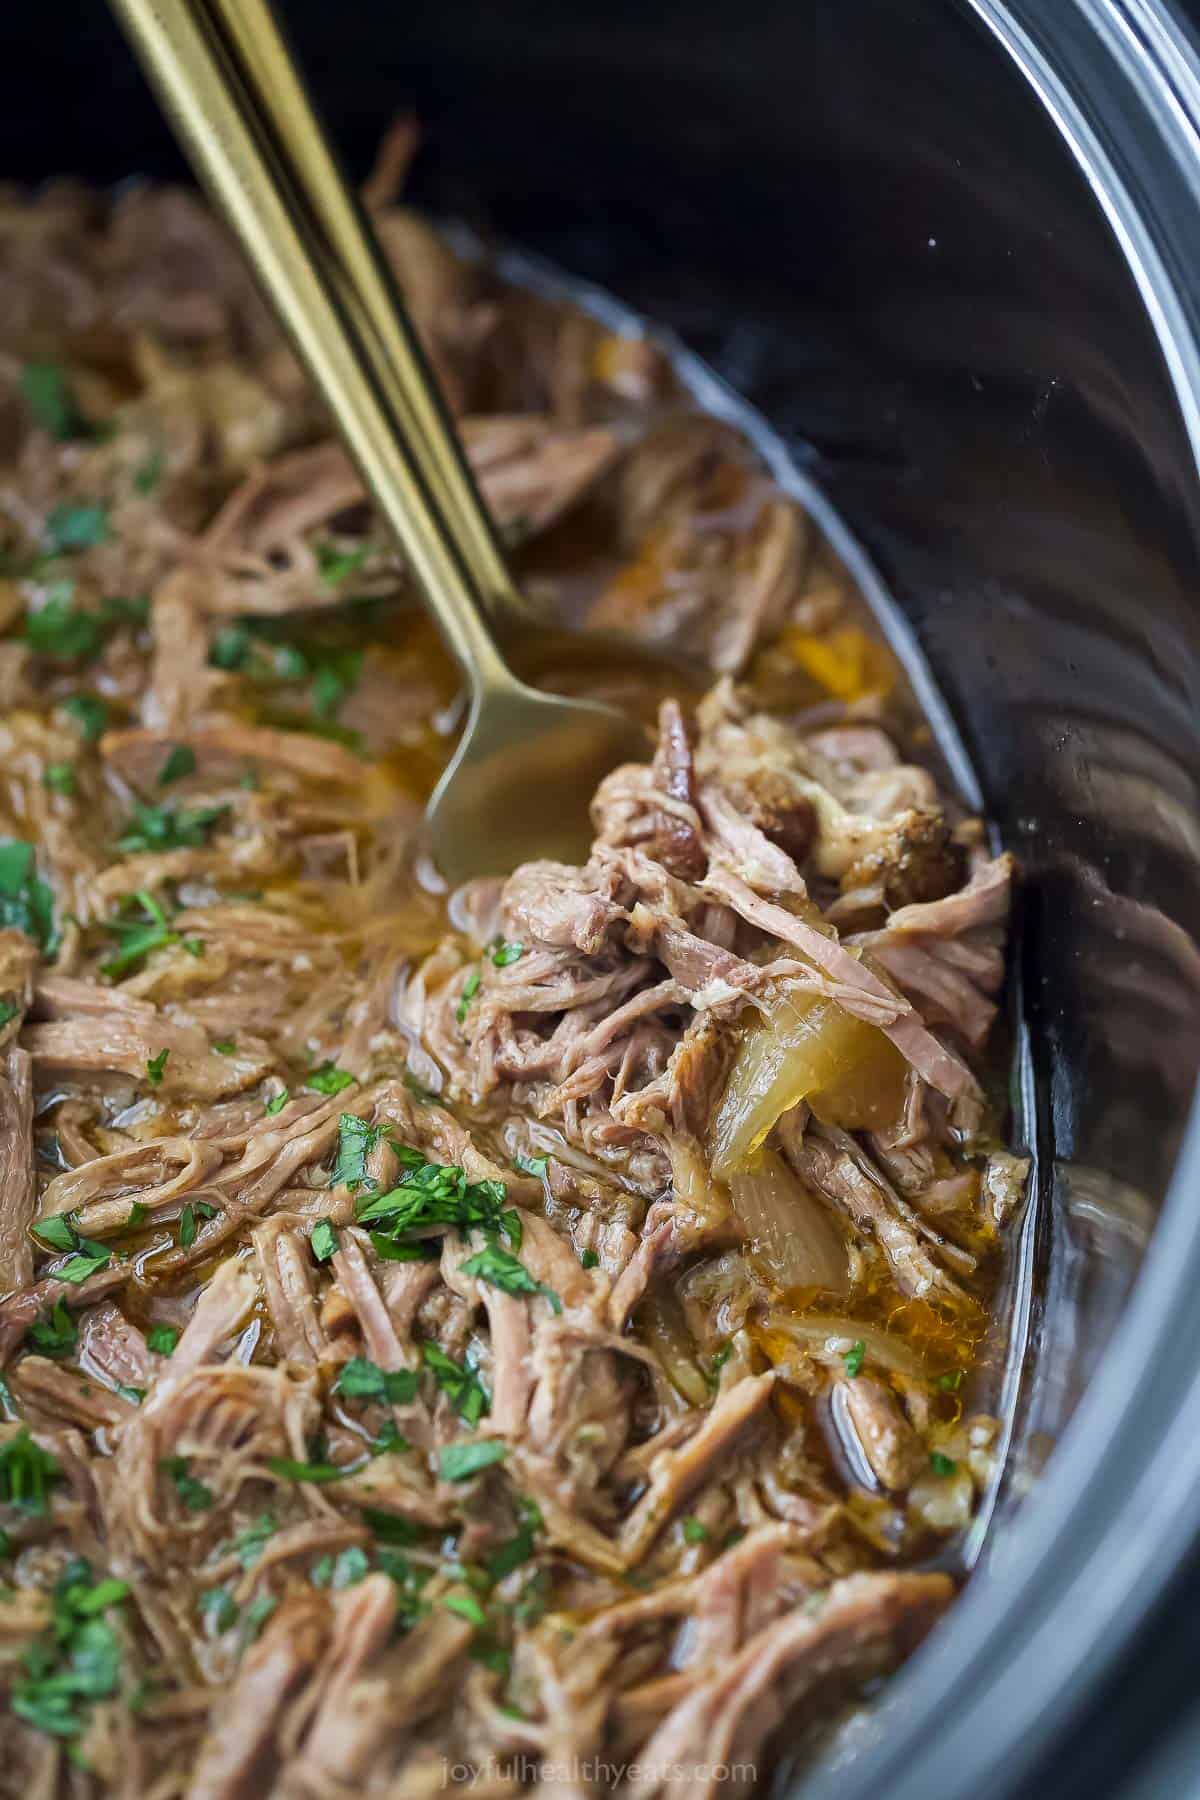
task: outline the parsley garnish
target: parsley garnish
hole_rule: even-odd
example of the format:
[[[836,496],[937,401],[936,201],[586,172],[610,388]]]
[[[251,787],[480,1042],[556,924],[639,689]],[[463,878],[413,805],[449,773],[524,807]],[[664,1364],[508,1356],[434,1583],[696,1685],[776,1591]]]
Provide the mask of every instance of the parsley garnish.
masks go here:
[[[146,1061],[146,1073],[149,1083],[153,1086],[159,1086],[164,1078],[165,1069],[170,1053],[169,1049],[165,1048]]]
[[[451,1482],[462,1482],[505,1458],[508,1446],[495,1438],[450,1444],[440,1451],[439,1468],[442,1479]]]
[[[314,1224],[310,1237],[310,1246],[313,1254],[317,1261],[322,1262],[329,1261],[339,1248],[338,1232],[328,1219],[320,1219]]]
[[[169,1357],[173,1352],[179,1340],[180,1333],[177,1328],[166,1324],[152,1326],[147,1334],[146,1341],[148,1349],[154,1353]]]
[[[331,1554],[326,1554],[311,1565],[310,1572],[310,1581],[317,1586],[328,1586],[331,1582],[333,1571],[333,1558]]]
[[[46,1515],[48,1489],[61,1475],[57,1460],[32,1439],[28,1427],[23,1426],[0,1445],[0,1501],[30,1515]]]
[[[480,988],[481,982],[481,976],[478,969],[472,969],[464,982],[459,1001],[456,1008],[456,1019],[459,1024],[464,1023],[469,1006]]]
[[[529,1157],[519,1153],[514,1159],[514,1167],[519,1171],[538,1178],[545,1178],[548,1170],[548,1157]]]
[[[33,846],[21,840],[0,840],[0,926],[16,928],[34,939],[45,953],[50,953],[56,940],[53,912],[53,893],[49,885],[37,876]]]
[[[539,1295],[547,1300],[555,1314],[563,1312],[561,1298],[546,1285],[537,1281],[517,1258],[497,1245],[490,1244],[461,1264],[463,1273],[487,1282],[512,1295]]]
[[[941,1477],[949,1477],[957,1472],[957,1463],[940,1451],[932,1451],[930,1457],[930,1463],[932,1472]]]
[[[521,1525],[515,1536],[486,1556],[484,1565],[492,1582],[498,1582],[533,1556],[535,1547],[535,1532],[542,1527],[542,1514],[533,1502],[523,1499],[519,1504]]]
[[[271,1512],[263,1512],[233,1540],[233,1548],[243,1568],[247,1569],[258,1561],[266,1544],[277,1529],[277,1520]]]
[[[335,1589],[342,1589],[360,1582],[368,1574],[370,1566],[366,1551],[360,1546],[349,1546],[339,1554],[332,1567],[330,1585]]]
[[[28,1645],[23,1656],[25,1675],[11,1690],[12,1711],[32,1727],[48,1735],[66,1740],[80,1737],[88,1723],[93,1702],[115,1696],[120,1680],[120,1643],[103,1614],[129,1594],[127,1583],[109,1577],[93,1584],[90,1565],[80,1557],[68,1563],[54,1589],[52,1630]]]
[[[474,1367],[467,1362],[460,1364],[446,1354],[438,1345],[428,1341],[422,1344],[422,1354],[425,1365],[434,1375],[438,1385],[447,1395],[456,1411],[472,1429],[490,1409],[490,1398]]]
[[[108,720],[108,706],[104,699],[92,693],[82,692],[70,696],[62,702],[63,710],[70,715],[80,730],[85,740],[90,743],[98,740],[105,730]]]
[[[109,534],[109,516],[106,508],[99,504],[65,502],[53,508],[46,519],[46,538],[47,548],[51,554],[66,553],[88,549],[107,541]]]
[[[283,1479],[299,1482],[324,1483],[344,1479],[352,1472],[350,1468],[327,1463],[302,1462],[287,1458],[268,1458],[267,1465],[273,1473]]]
[[[55,1271],[56,1278],[74,1285],[83,1282],[92,1274],[106,1268],[111,1260],[111,1251],[101,1243],[82,1237],[66,1215],[54,1214],[36,1222],[32,1227],[33,1235],[44,1245],[56,1251],[71,1251],[75,1252],[62,1267]]]
[[[379,1235],[394,1240],[415,1229],[434,1224],[453,1225],[463,1229],[474,1227],[490,1232],[500,1231],[519,1242],[519,1215],[507,1206],[507,1187],[502,1181],[489,1179],[469,1183],[461,1165],[444,1165],[428,1162],[421,1152],[407,1146],[393,1145],[405,1170],[397,1186],[385,1193],[358,1201],[355,1212],[360,1223],[374,1225]]]
[[[275,1596],[264,1592],[256,1596],[247,1607],[243,1619],[243,1637],[247,1643],[256,1639],[266,1621],[276,1609],[278,1601]]]
[[[520,959],[524,953],[524,945],[520,942],[506,942],[502,938],[490,945],[488,953],[495,967],[504,968],[511,965]]]
[[[133,485],[137,492],[143,495],[150,495],[158,485],[164,472],[165,459],[161,450],[155,450],[137,468],[133,474]]]
[[[211,1489],[189,1473],[189,1460],[183,1456],[175,1456],[161,1461],[160,1467],[170,1478],[183,1505],[189,1513],[208,1510],[213,1504],[214,1496]]]
[[[866,1352],[866,1347],[863,1340],[856,1340],[843,1358],[846,1376],[853,1379],[858,1376],[862,1368]]]
[[[706,1375],[707,1384],[714,1392],[719,1386],[719,1379],[720,1371],[729,1360],[732,1353],[732,1344],[726,1343],[719,1347],[710,1360]]]
[[[236,1050],[236,1042],[232,1039],[213,1040],[212,1049],[217,1053],[226,1056],[233,1055]]]
[[[347,1072],[338,1068],[332,1062],[328,1061],[307,1075],[304,1083],[306,1087],[327,1095],[335,1095],[356,1082],[356,1078]]]
[[[62,1213],[48,1215],[34,1223],[31,1228],[34,1236],[45,1246],[53,1250],[64,1251],[73,1250],[78,1240],[78,1236],[67,1215]]]
[[[486,1615],[477,1598],[469,1593],[453,1593],[443,1597],[441,1603],[444,1608],[460,1616],[478,1629],[486,1628],[487,1622]]]
[[[284,1088],[280,1092],[267,1099],[264,1104],[264,1110],[267,1115],[274,1116],[281,1112],[284,1107],[288,1102],[290,1095],[288,1089]]]
[[[66,1357],[74,1350],[78,1340],[78,1328],[64,1300],[59,1298],[48,1313],[39,1317],[30,1327],[27,1334],[27,1342],[31,1349],[44,1356],[52,1358]]]
[[[146,1389],[131,1384],[117,1383],[115,1390],[119,1395],[135,1405],[140,1405],[145,1397]]]
[[[238,1607],[229,1590],[222,1587],[205,1590],[199,1597],[197,1605],[201,1615],[211,1622],[213,1629],[217,1632],[223,1632],[233,1625],[238,1617]]]
[[[331,1175],[331,1186],[345,1186],[352,1192],[362,1186],[373,1187],[377,1184],[366,1174],[366,1159],[376,1149],[384,1134],[383,1128],[373,1126],[354,1115],[344,1113],[339,1120],[338,1150]]]
[[[59,364],[31,362],[24,365],[20,379],[21,394],[35,422],[53,438],[61,442],[90,437],[92,429],[80,410],[66,373]]]
[[[348,1398],[360,1398],[395,1404],[406,1404],[414,1398],[417,1390],[418,1378],[416,1371],[408,1369],[386,1371],[365,1357],[356,1357],[349,1360],[342,1368],[334,1385],[334,1391]]]
[[[938,1376],[936,1384],[940,1390],[954,1392],[960,1388],[965,1378],[966,1371],[960,1368]]]
[[[13,1002],[7,999],[0,999],[0,1030],[20,1014],[21,1008]]]
[[[685,1541],[689,1544],[695,1545],[707,1541],[710,1535],[708,1528],[698,1519],[693,1516],[687,1516],[682,1521],[682,1530]]]
[[[110,978],[127,973],[153,952],[180,942],[179,934],[171,929],[165,911],[157,899],[147,891],[139,890],[130,900],[126,900],[117,915],[103,922],[103,928],[118,940],[118,946],[113,954],[98,965],[100,973]]]
[[[76,777],[73,765],[67,762],[60,762],[47,765],[43,774],[43,784],[47,790],[67,796],[73,795],[76,790]]]
[[[158,777],[158,786],[163,787],[194,773],[196,767],[196,758],[194,750],[189,745],[177,744],[172,746],[160,770]]]
[[[369,547],[366,543],[355,546],[352,550],[344,551],[327,542],[319,542],[313,547],[321,577],[326,586],[335,587],[360,570],[369,552]]]
[[[104,601],[99,611],[77,605],[73,580],[63,579],[47,584],[42,605],[26,615],[23,628],[25,640],[34,652],[55,661],[70,662],[93,659],[99,654],[112,631],[127,620],[123,609],[128,604],[116,596]]]
[[[131,828],[118,839],[117,848],[124,854],[167,851],[183,848],[202,848],[215,826],[227,815],[229,808],[224,804],[189,809],[166,804],[154,806],[135,800]]]
[[[585,1248],[580,1255],[581,1266],[588,1271],[599,1266],[600,1259],[598,1255],[593,1249]]]

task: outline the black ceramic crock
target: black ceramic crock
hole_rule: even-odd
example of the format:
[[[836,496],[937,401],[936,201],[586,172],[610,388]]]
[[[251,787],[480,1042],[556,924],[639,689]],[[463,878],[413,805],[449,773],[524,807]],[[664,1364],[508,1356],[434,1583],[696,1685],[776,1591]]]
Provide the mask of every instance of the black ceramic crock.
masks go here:
[[[788,1784],[806,1795],[914,1800],[1115,1793],[1133,1757],[1181,1711],[1196,1658],[1188,1559],[1200,1529],[1200,1136],[1191,1107],[1200,1049],[1200,64],[1184,13],[1159,0],[634,0],[439,0],[398,8],[370,0],[291,0],[284,9],[336,137],[358,171],[393,111],[413,106],[426,126],[417,197],[607,288],[678,335],[758,408],[840,512],[893,598],[950,709],[989,811],[1026,868],[1020,986],[1029,1062],[1023,1102],[1041,1166],[1010,1463],[977,1574],[945,1625],[889,1690],[853,1750]],[[100,0],[44,0],[0,20],[0,177],[177,175],[180,163]],[[1191,1776],[1187,1743],[1147,1779],[1156,1795]]]

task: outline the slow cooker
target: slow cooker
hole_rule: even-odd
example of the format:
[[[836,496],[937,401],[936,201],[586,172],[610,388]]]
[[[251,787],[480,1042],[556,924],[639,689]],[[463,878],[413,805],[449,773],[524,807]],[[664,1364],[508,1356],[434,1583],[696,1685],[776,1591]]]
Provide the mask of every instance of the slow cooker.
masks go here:
[[[1200,1524],[1200,1134],[1193,1102],[1200,1036],[1200,43],[1182,6],[1159,0],[665,0],[658,3],[446,0],[416,8],[290,0],[283,8],[337,141],[359,172],[393,112],[412,107],[425,126],[415,196],[421,204],[620,296],[759,410],[779,451],[825,495],[949,733],[961,770],[1023,865],[1016,1111],[1038,1160],[1038,1192],[1013,1282],[1008,1464],[966,1593],[930,1643],[818,1765],[782,1781],[795,1793],[912,1800],[1055,1795],[1190,1791],[1200,1736],[1186,1714],[1196,1642],[1193,1552]],[[23,182],[73,172],[98,183],[183,172],[167,131],[103,6],[46,0],[0,21],[0,173]]]

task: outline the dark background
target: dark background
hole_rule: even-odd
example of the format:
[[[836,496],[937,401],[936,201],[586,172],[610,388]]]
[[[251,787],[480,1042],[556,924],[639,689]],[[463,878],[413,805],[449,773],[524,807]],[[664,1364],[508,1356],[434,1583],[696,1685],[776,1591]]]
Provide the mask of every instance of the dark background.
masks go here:
[[[1200,919],[1196,880],[1154,836],[1116,832],[1075,793],[1047,815],[1038,733],[1147,729],[1165,788],[1190,793],[1197,672],[1186,654],[1198,523],[1167,471],[1190,464],[1136,296],[1113,277],[1109,235],[1039,110],[950,0],[730,1],[660,0],[651,19],[644,5],[473,4],[465,0],[392,8],[371,0],[292,0],[285,12],[349,165],[361,174],[392,109],[416,102],[429,140],[417,168],[418,198],[543,250],[677,329],[774,420],[835,499],[889,577],[962,723],[992,811],[1036,870],[1032,1013],[1049,1046],[1056,1145],[1160,1194],[1194,1057],[1179,1052],[1200,1011],[1185,988],[1169,1025],[1170,1057],[1155,1051],[1162,1020],[1148,1015],[1135,1071],[1114,1060],[1110,1033],[1080,1028],[1086,998],[1072,986],[1079,945],[1060,941],[1061,899],[1085,864],[1134,897],[1171,892],[1173,915],[1194,931]],[[104,184],[137,172],[182,176],[183,168],[119,35],[97,0],[43,0],[0,17],[0,176],[25,181],[72,172]],[[1200,1684],[1200,1560],[1027,1792],[1076,1798],[1120,1793],[1189,1709]],[[1130,591],[1153,596],[1161,634],[1146,662],[1120,663]],[[1138,1030],[1138,1000],[1122,996],[1121,1037]],[[1075,523],[1067,538],[1053,524],[1067,510]],[[1110,696],[1100,717],[1083,692]],[[1123,528],[1114,562],[1111,520]]]

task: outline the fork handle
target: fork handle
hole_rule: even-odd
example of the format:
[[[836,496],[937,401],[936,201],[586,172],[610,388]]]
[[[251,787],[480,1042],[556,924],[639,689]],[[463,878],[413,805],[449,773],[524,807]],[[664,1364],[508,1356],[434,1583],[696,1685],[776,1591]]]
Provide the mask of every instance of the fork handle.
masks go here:
[[[418,584],[475,696],[487,685],[505,685],[512,680],[493,638],[487,614],[503,599],[479,574],[478,543],[463,527],[464,512],[445,511],[438,498],[439,486],[448,505],[475,491],[406,322],[381,336],[380,323],[388,307],[399,308],[385,271],[308,110],[314,136],[296,159],[285,157],[257,100],[255,72],[288,78],[300,94],[299,79],[276,32],[263,42],[273,51],[248,69],[204,0],[110,0],[202,182],[230,225],[309,374],[326,402],[369,491],[399,542]],[[398,341],[406,347],[403,359],[393,365],[386,360]],[[260,12],[245,6],[245,21]]]

